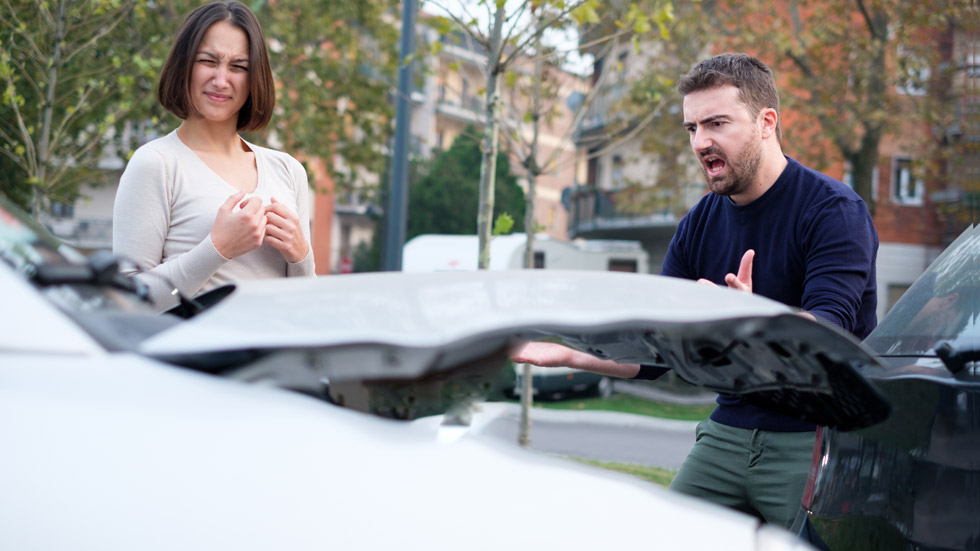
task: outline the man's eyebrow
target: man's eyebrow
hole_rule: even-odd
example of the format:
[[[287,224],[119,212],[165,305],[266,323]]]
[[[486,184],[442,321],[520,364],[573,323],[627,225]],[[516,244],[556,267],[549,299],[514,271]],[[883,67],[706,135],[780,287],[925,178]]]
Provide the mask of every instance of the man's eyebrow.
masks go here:
[[[723,114],[716,114],[704,118],[697,122],[697,124],[705,124],[713,122],[720,120],[730,120],[730,116]],[[695,125],[695,122],[685,120],[682,124],[685,127],[687,127]]]

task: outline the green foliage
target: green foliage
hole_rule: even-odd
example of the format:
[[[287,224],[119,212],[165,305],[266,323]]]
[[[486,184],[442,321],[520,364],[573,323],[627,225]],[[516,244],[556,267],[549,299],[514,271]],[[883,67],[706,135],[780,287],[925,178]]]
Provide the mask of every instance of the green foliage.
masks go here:
[[[924,3],[888,0],[866,3],[832,2],[790,2],[780,5],[768,0],[755,0],[746,2],[720,3],[710,14],[715,24],[730,37],[724,44],[727,48],[755,52],[787,80],[781,94],[785,109],[800,111],[820,123],[820,132],[785,128],[790,155],[799,150],[817,168],[841,158],[852,163],[855,188],[875,212],[871,187],[880,141],[887,135],[900,136],[905,149],[922,151],[930,147],[928,133],[908,132],[909,124],[929,121],[936,106],[931,97],[897,92],[908,85],[922,85],[919,69],[930,66],[936,75],[940,68],[934,33],[945,29],[967,9],[965,4],[950,0]]]
[[[617,212],[630,213],[666,213],[683,214],[689,206],[686,202],[686,188],[701,185],[699,177],[689,169],[693,159],[690,150],[688,136],[682,125],[682,99],[675,89],[677,79],[704,55],[704,38],[710,31],[703,14],[696,7],[689,4],[680,4],[676,8],[656,2],[653,6],[643,6],[644,12],[660,14],[652,18],[665,26],[662,33],[670,36],[670,41],[657,41],[655,45],[647,44],[646,48],[657,47],[657,55],[651,56],[642,75],[629,83],[628,92],[618,107],[626,115],[609,129],[615,132],[624,132],[632,125],[643,125],[637,137],[641,141],[643,154],[657,166],[656,178],[642,181],[623,181],[625,188],[616,195]],[[628,164],[632,159],[624,159]]]
[[[618,463],[614,462],[606,462],[575,458],[570,458],[582,463],[631,475],[636,476],[667,488],[678,472],[671,470],[657,467]]]
[[[141,0],[104,0],[43,2],[12,0],[0,3],[0,155],[9,168],[0,179],[0,191],[27,207],[35,192],[42,201],[71,199],[81,183],[103,178],[95,167],[107,156],[126,160],[147,131],[165,132],[181,122],[156,104],[156,87],[160,71],[179,22],[202,2],[195,0],[148,2]],[[383,174],[385,159],[380,145],[386,142],[392,110],[388,95],[396,71],[398,27],[385,19],[392,6],[380,0],[357,0],[349,2],[318,2],[310,0],[249,1],[264,28],[277,85],[277,109],[266,136],[247,138],[276,145],[299,157],[342,155],[347,165],[336,175],[340,189],[354,181],[362,170]]]
[[[71,200],[82,182],[93,182],[101,177],[97,162],[105,158],[124,155],[132,147],[132,134],[123,131],[129,121],[150,119],[153,109],[156,74],[161,66],[164,35],[161,22],[171,15],[158,6],[154,8],[142,1],[94,0],[83,2],[37,2],[25,0],[11,0],[0,4],[0,127],[0,156],[4,157],[4,173],[0,180],[0,192],[36,213],[49,201]]]
[[[498,215],[493,225],[492,235],[504,235],[510,233],[514,225],[514,218],[505,212]]]
[[[277,110],[268,133],[273,134],[284,150],[296,155],[329,158],[336,154],[343,159],[345,165],[333,173],[337,188],[341,192],[363,182],[362,173],[383,174],[385,170],[385,153],[381,145],[387,142],[394,111],[389,92],[396,82],[400,26],[392,24],[392,11],[397,5],[379,0],[358,0],[334,2],[311,0],[279,0],[275,2],[263,2],[257,13],[270,47],[270,60],[277,83]]]
[[[407,239],[426,233],[467,235],[476,233],[477,206],[479,195],[480,167],[482,154],[476,130],[470,127],[459,136],[448,150],[437,155],[431,162],[414,165],[410,186],[408,210]],[[516,220],[514,224],[516,231],[522,231],[525,205],[524,194],[511,170],[507,155],[499,155],[496,168],[495,204],[494,213],[497,217],[504,213]]]
[[[600,19],[598,11],[602,4],[597,0],[586,0],[571,12],[571,15],[573,19],[578,26],[582,26],[588,24],[600,23]]]
[[[380,228],[373,232],[370,240],[362,241],[356,245],[353,252],[352,267],[352,271],[356,273],[363,272],[372,272],[379,271],[381,266],[381,240],[383,233]]]
[[[569,410],[590,410],[611,411],[671,419],[694,421],[698,421],[708,418],[717,405],[713,403],[696,405],[689,405],[660,402],[625,394],[617,393],[609,398],[589,398],[550,402],[539,401],[535,403],[535,407],[541,407],[546,409]]]

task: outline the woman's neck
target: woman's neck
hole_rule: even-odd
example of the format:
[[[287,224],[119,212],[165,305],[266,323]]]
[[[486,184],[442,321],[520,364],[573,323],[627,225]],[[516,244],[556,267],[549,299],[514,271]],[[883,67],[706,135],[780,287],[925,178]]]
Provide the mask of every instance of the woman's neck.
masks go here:
[[[184,120],[177,130],[178,135],[182,142],[193,150],[206,153],[225,154],[229,155],[242,150],[245,147],[237,133],[236,121],[232,120],[225,124],[216,124],[200,119],[189,118]]]

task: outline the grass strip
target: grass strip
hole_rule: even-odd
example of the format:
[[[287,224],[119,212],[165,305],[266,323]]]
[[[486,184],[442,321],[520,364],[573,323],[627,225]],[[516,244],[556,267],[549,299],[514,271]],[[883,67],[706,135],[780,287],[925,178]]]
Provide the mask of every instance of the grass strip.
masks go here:
[[[692,421],[699,421],[707,418],[715,408],[717,404],[686,405],[660,402],[624,394],[617,393],[609,398],[587,398],[556,401],[535,401],[534,407],[558,410],[597,410],[636,414],[662,418]]]
[[[672,470],[656,467],[628,464],[590,460],[578,458],[569,458],[582,463],[635,476],[663,486],[667,488],[678,472]]]

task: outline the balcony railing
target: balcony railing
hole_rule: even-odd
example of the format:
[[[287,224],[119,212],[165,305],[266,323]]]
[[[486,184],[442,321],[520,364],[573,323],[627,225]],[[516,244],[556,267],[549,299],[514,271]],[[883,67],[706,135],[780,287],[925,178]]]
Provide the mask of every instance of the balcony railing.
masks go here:
[[[601,230],[676,226],[678,218],[670,208],[652,212],[636,212],[627,208],[625,190],[599,190],[589,186],[576,187],[566,190],[567,205],[569,209],[569,217],[568,234],[573,237]]]
[[[465,95],[461,97],[454,97],[447,94],[441,97],[437,105],[437,109],[440,113],[462,119],[468,122],[472,122],[482,124],[485,119],[485,104],[483,98],[473,95]]]

